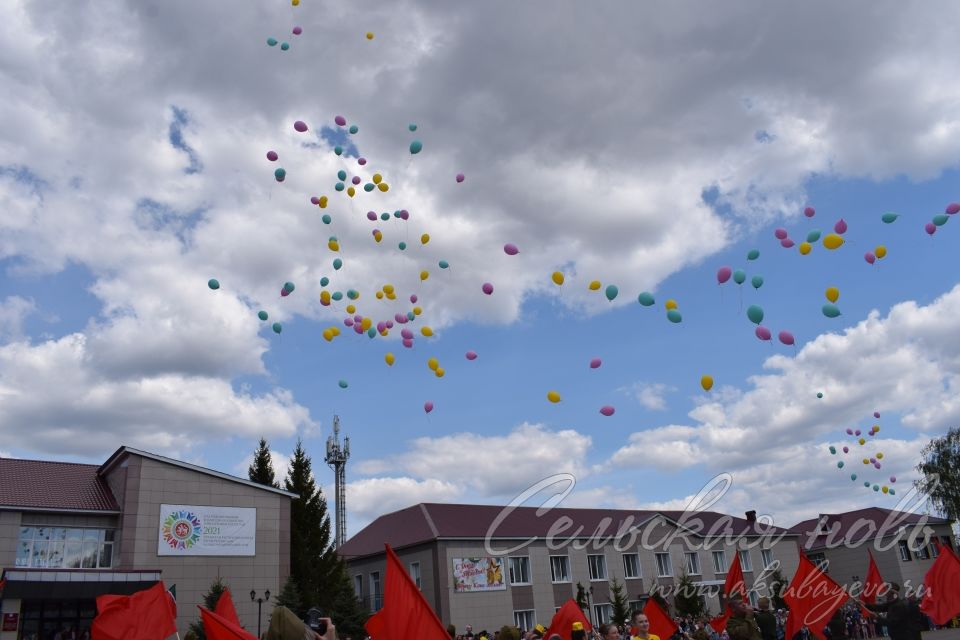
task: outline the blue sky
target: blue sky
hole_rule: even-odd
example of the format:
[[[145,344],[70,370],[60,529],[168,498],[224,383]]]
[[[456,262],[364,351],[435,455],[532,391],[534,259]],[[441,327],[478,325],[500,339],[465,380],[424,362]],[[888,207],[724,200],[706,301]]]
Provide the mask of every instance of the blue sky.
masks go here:
[[[0,455],[97,462],[123,443],[243,475],[259,436],[269,438],[279,469],[302,436],[323,485],[332,480],[321,459],[333,414],[339,415],[354,452],[348,471],[351,532],[380,513],[424,500],[502,503],[551,472],[571,472],[579,479],[569,504],[678,508],[712,476],[729,471],[735,485],[716,508],[734,513],[754,508],[786,526],[821,512],[875,504],[894,507],[896,499],[850,482],[852,471],[879,483],[894,473],[904,494],[924,443],[957,423],[960,379],[960,291],[952,260],[959,230],[952,219],[930,238],[922,226],[956,199],[960,142],[956,69],[944,7],[912,12],[888,2],[868,16],[827,3],[787,8],[739,6],[703,25],[694,7],[565,8],[551,28],[543,27],[536,7],[458,7],[426,2],[353,7],[272,5],[229,12],[174,1],[161,9],[22,6],[3,15],[26,43],[0,70],[16,97],[0,113],[10,125],[0,144]],[[358,313],[379,321],[408,310],[411,292],[422,307],[413,350],[400,345],[398,325],[387,338],[359,336],[342,324],[346,302],[320,305],[321,277],[330,277],[329,291],[359,290]],[[828,234],[840,217],[848,223],[844,247],[830,252],[817,242],[809,256],[781,247],[773,230],[783,226],[798,243],[814,228]],[[340,170],[367,183],[378,172],[391,189],[347,195],[334,189]],[[745,312],[750,304],[762,305],[774,343],[759,342]],[[868,428],[878,410],[882,432],[863,449],[844,434],[845,427]],[[746,270],[745,285],[715,282],[721,265]],[[829,285],[840,288],[838,319],[820,313]],[[620,287],[614,303],[586,287],[593,279]],[[884,451],[883,470],[865,473],[858,458]],[[369,221],[365,213],[402,210],[411,218]],[[667,322],[663,302],[676,299],[684,322]],[[827,448],[854,446],[841,471]],[[373,293],[390,282],[399,302],[378,302]],[[890,253],[872,266],[862,256],[882,243]],[[797,336],[796,349],[775,341],[784,328]],[[266,46],[268,36],[291,41],[289,52]],[[653,291],[656,305],[640,307],[637,293]],[[431,356],[447,371],[441,380],[426,365]],[[562,288],[549,281],[555,269],[567,274]],[[705,373],[716,381],[709,394],[699,387]],[[322,335],[333,325],[343,332],[330,343]],[[888,210],[902,215],[893,225],[880,222]],[[323,195],[331,201],[322,211],[309,198]],[[278,295],[287,280],[297,285],[290,297]],[[797,41],[807,25],[818,42]],[[882,44],[865,34],[891,33]]]

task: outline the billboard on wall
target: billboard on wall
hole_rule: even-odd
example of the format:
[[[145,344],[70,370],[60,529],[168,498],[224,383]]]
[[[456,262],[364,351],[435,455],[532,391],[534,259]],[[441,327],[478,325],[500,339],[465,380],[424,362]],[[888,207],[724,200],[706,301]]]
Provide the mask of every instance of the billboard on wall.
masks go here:
[[[255,556],[256,509],[209,506],[173,505],[162,504],[160,508],[160,523],[158,549],[158,556]]]
[[[506,589],[503,571],[503,559],[498,557],[477,557],[473,558],[453,558],[453,576],[455,592],[459,593],[466,592],[497,591]]]

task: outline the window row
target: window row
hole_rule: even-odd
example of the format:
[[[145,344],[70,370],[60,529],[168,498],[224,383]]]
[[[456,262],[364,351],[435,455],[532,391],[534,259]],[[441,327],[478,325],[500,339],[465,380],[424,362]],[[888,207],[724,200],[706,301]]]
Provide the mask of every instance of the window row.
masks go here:
[[[100,529],[53,527],[20,527],[15,560],[15,566],[29,568],[110,568],[113,564],[115,540],[115,530]]]
[[[948,548],[952,548],[951,540],[949,536],[941,536],[938,538],[934,536],[931,540],[929,544],[921,546],[917,545],[913,549],[907,540],[900,540],[898,543],[898,550],[901,561],[908,562],[914,560],[925,560],[938,557],[939,553],[939,549],[936,543],[937,542]]]
[[[354,589],[356,597],[374,612],[378,611],[382,606],[382,600],[383,594],[381,584],[380,572],[371,572],[369,575],[369,593],[365,595],[363,585],[363,574],[358,574],[354,575]],[[420,562],[413,562],[408,565],[408,573],[418,589],[422,589],[421,576],[421,569]]]

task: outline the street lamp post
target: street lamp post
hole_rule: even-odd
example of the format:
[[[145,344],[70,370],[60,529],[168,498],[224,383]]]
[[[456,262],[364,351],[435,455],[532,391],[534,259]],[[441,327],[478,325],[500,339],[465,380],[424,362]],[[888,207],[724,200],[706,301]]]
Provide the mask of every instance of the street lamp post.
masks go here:
[[[251,590],[250,595],[251,601],[255,601],[258,605],[257,636],[259,639],[261,636],[261,621],[262,603],[270,599],[270,592],[269,589],[264,592],[264,597],[258,598],[255,590]]]

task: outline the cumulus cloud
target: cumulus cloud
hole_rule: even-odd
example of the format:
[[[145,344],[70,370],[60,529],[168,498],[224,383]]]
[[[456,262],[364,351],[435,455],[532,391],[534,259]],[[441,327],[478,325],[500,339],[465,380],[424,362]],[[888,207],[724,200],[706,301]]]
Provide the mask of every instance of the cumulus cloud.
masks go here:
[[[347,483],[346,492],[347,502],[349,506],[349,534],[357,532],[378,516],[423,502],[451,502],[463,497],[465,488],[462,484],[433,478],[421,479],[401,476],[362,479]],[[332,495],[332,486],[326,489],[328,498]]]
[[[26,317],[36,310],[35,303],[19,296],[9,296],[0,303],[0,343],[23,338],[23,323]]]
[[[667,408],[666,399],[666,394],[675,391],[675,388],[661,383],[636,383],[630,390],[635,396],[641,405],[651,410],[662,411]]]
[[[271,448],[270,453],[271,462],[274,473],[275,481],[279,483],[282,489],[284,486],[284,481],[287,476],[292,458],[292,454],[284,454],[272,449]],[[250,466],[253,462],[254,455],[251,453],[233,467],[233,473],[239,477],[247,477]]]

